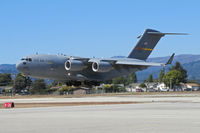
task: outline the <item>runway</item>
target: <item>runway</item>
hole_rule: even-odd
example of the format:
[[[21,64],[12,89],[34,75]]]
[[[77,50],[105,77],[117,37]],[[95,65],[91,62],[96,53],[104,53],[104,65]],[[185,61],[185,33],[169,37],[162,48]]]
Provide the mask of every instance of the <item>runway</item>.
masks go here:
[[[179,96],[175,101],[171,100],[167,101],[131,104],[102,105],[71,106],[52,107],[32,108],[25,108],[3,109],[0,110],[0,132],[3,133],[36,133],[59,133],[63,132],[76,133],[120,133],[124,132],[133,133],[133,132],[140,133],[159,133],[161,132],[166,133],[170,132],[177,133],[187,133],[189,132],[196,133],[200,131],[200,107],[199,96],[184,96],[182,100]],[[168,96],[168,99],[172,98]],[[81,98],[82,101],[85,98]],[[129,99],[131,97],[126,97]],[[95,97],[91,98],[95,99]]]
[[[71,102],[110,102],[117,101],[115,102],[123,101],[125,102],[130,101],[134,102],[141,101],[141,103],[131,104],[100,105],[68,106],[50,107],[28,108],[0,109],[0,132],[3,133],[36,133],[34,132],[41,133],[59,133],[63,132],[76,133],[119,133],[126,132],[130,133],[134,132],[139,133],[158,133],[162,132],[166,133],[170,132],[179,133],[187,133],[189,132],[196,133],[200,131],[200,98],[199,94],[191,94],[173,95],[151,95],[129,96],[93,97],[71,98],[43,98],[21,99],[1,99],[0,102],[1,103],[11,100],[17,103],[42,103]]]
[[[166,133],[171,132],[177,133],[200,132],[200,93],[193,93],[191,94],[179,94],[145,95],[126,95],[85,97],[77,98],[55,98],[51,97],[47,98],[36,98],[14,99],[0,99],[0,104],[11,100],[17,104],[38,104],[45,103],[43,104],[52,103],[51,107],[40,107],[33,108],[32,106],[28,106],[28,108],[0,109],[0,132],[3,133],[36,133],[45,133],[43,132],[54,133],[66,132],[75,133],[117,133],[126,132],[133,133],[131,132],[146,133],[158,133],[162,132]],[[73,106],[65,105],[53,106],[58,103],[67,103],[65,104],[73,103]],[[104,104],[91,104],[86,105],[77,103],[106,103]],[[108,102],[118,103],[114,105],[111,104],[107,105]],[[120,102],[131,102],[128,104],[120,104]]]

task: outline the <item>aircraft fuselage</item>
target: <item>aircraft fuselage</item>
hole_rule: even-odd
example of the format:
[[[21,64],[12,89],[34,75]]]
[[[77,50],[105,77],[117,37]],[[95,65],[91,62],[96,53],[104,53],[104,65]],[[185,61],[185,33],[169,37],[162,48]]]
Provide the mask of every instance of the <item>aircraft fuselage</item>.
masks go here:
[[[29,55],[28,57],[22,58],[20,62],[18,62],[16,66],[18,70],[27,76],[31,76],[37,78],[44,78],[51,79],[59,81],[99,81],[97,82],[109,80],[115,77],[118,77],[123,75],[127,75],[128,73],[135,72],[139,70],[145,69],[146,67],[134,67],[129,68],[127,65],[126,67],[120,66],[116,66],[115,68],[108,72],[103,72],[99,73],[92,70],[92,63],[88,64],[86,68],[80,71],[74,71],[66,70],[65,67],[65,62],[71,58],[73,58],[71,56],[59,55]]]

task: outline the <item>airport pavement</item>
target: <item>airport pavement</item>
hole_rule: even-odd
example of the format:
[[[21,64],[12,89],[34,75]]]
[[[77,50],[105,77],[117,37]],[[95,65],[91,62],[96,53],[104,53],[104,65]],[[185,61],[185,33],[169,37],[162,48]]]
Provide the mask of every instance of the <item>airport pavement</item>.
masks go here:
[[[190,132],[195,133],[199,133],[200,129],[200,102],[198,102],[199,97],[193,97],[182,97],[186,99],[179,101],[174,101],[145,103],[133,104],[101,105],[77,106],[73,106],[32,108],[4,109],[0,109],[0,133],[36,133],[59,133],[63,132],[76,133],[120,133],[124,132],[133,133],[133,132],[140,133],[161,133],[186,133]],[[168,96],[164,98],[172,98]],[[96,99],[94,96],[92,100]],[[85,100],[82,97],[81,100]],[[100,97],[96,97],[97,99]]]
[[[55,133],[67,132],[72,133],[120,133],[124,132],[131,133],[135,132],[142,133],[148,132],[149,133],[173,133],[189,133],[187,132],[198,133],[200,130],[200,117],[199,113],[200,109],[200,103],[144,103],[142,104],[111,105],[87,106],[56,107],[38,108],[28,108],[12,109],[0,110],[0,132],[3,133]]]
[[[185,93],[187,94],[181,93],[183,94],[163,94],[145,95],[125,95],[107,96],[103,96],[85,97],[87,96],[76,98],[57,98],[53,97],[43,98],[34,98],[12,99],[14,98],[8,99],[0,99],[0,104],[2,104],[6,102],[25,103],[53,103],[72,102],[200,102],[200,93],[190,93],[192,94]]]

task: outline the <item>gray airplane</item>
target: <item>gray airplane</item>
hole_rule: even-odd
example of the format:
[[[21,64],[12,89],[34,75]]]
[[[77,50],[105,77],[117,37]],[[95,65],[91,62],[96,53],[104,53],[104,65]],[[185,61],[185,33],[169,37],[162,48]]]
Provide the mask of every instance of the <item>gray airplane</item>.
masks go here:
[[[113,78],[122,76],[130,74],[132,72],[140,71],[145,69],[151,66],[164,66],[171,63],[173,59],[174,54],[170,57],[167,63],[160,63],[148,62],[146,61],[149,56],[160,39],[165,35],[182,35],[185,33],[164,33],[154,30],[150,29],[146,29],[142,35],[138,37],[139,39],[135,47],[126,58],[85,58],[72,56],[60,55],[45,55],[39,54],[26,56],[26,57],[21,59],[16,65],[17,70],[26,76],[31,76],[37,78],[44,78],[52,79],[58,81],[64,81],[68,85],[80,86],[83,82],[86,85],[99,85],[100,82],[110,80]]]

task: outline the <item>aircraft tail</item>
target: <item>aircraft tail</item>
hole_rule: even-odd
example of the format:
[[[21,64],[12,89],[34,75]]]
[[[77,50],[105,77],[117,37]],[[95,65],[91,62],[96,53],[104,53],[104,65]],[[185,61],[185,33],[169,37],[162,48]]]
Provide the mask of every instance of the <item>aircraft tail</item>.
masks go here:
[[[162,33],[158,31],[151,29],[146,29],[143,34],[144,35],[137,37],[140,38],[135,47],[128,56],[128,58],[133,58],[142,60],[146,60],[149,56],[158,42],[161,38],[162,37],[165,35],[187,35],[184,33]]]

